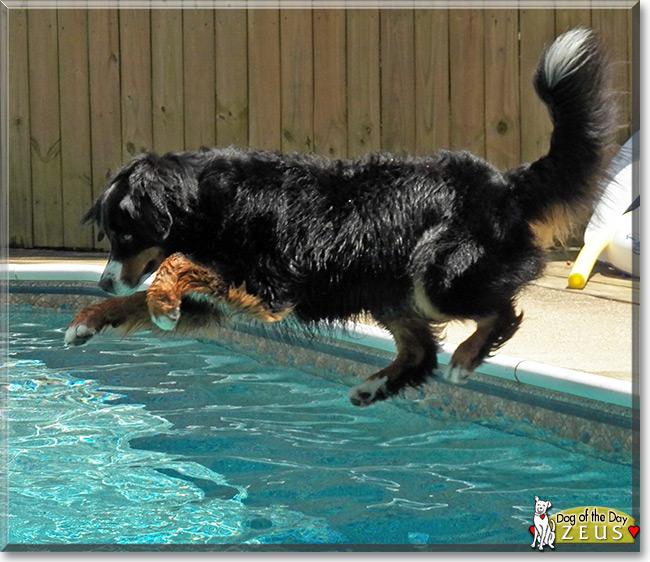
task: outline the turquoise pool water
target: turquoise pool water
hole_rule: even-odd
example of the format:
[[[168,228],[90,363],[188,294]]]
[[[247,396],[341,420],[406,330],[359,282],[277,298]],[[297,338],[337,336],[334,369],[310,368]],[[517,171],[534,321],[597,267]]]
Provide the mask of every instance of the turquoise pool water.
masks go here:
[[[607,461],[566,445],[522,435],[514,421],[510,431],[495,430],[490,424],[441,419],[406,411],[394,400],[361,410],[350,405],[345,395],[353,379],[330,380],[257,358],[231,345],[136,336],[122,341],[105,334],[81,348],[63,348],[63,331],[72,316],[19,307],[9,313],[9,542],[16,544],[328,544],[367,545],[478,544],[529,545],[535,495],[552,500],[554,510],[597,504],[631,513],[632,468],[629,464]]]

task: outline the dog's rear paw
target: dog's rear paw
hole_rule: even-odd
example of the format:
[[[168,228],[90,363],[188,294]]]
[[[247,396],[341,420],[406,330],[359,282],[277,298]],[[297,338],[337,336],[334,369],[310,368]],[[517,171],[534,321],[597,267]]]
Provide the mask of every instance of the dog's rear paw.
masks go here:
[[[462,366],[451,362],[443,369],[441,373],[441,377],[445,380],[454,384],[462,384],[466,383],[472,373],[466,369]]]
[[[65,345],[74,345],[76,346],[84,344],[96,334],[96,329],[83,323],[76,323],[74,322],[70,324],[65,333],[64,339]]]
[[[378,401],[386,399],[389,395],[388,389],[386,383],[389,377],[382,377],[378,379],[368,379],[348,391],[348,398],[353,405],[360,407],[367,407]]]

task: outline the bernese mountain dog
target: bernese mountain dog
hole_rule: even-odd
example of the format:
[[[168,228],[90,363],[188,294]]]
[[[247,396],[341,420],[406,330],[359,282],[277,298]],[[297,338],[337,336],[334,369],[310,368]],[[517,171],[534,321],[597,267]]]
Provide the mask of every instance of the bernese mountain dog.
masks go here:
[[[520,290],[543,273],[545,246],[566,235],[572,224],[592,208],[607,161],[615,117],[614,104],[606,85],[608,71],[603,49],[591,31],[580,27],[558,37],[544,52],[534,74],[534,87],[548,108],[554,127],[548,153],[537,161],[502,172],[472,153],[443,151],[420,157],[372,154],[357,160],[334,160],[315,155],[218,148],[159,155],[148,153],[137,157],[117,171],[83,220],[96,223],[111,245],[109,261],[98,285],[116,297],[80,311],[64,336],[67,344],[81,344],[109,325],[127,332],[145,327],[185,334],[203,333],[223,320],[223,304],[263,321],[279,321],[288,314],[307,324],[330,322],[369,313],[394,336],[397,352],[394,362],[350,390],[349,399],[355,406],[368,406],[436,374],[456,383],[462,381],[491,353],[513,336],[522,319],[513,306]],[[446,368],[437,373],[437,326],[453,319],[474,319],[477,330],[457,348]],[[144,279],[157,270],[156,278],[148,291],[135,292]]]

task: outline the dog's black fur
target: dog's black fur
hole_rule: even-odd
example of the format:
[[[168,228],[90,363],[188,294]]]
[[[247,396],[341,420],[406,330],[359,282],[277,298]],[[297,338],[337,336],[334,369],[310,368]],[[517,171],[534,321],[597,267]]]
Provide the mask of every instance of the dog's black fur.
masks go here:
[[[522,317],[514,313],[514,301],[520,289],[543,273],[545,240],[561,234],[576,213],[590,207],[595,197],[613,122],[612,102],[605,89],[606,71],[602,50],[590,32],[579,28],[558,39],[542,56],[534,80],[536,91],[549,108],[554,125],[549,153],[538,161],[503,173],[471,153],[442,151],[423,157],[403,157],[375,153],[359,160],[331,160],[313,155],[227,149],[209,149],[158,156],[151,154],[140,155],[119,171],[83,220],[96,223],[111,239],[111,262],[123,263],[149,248],[159,248],[161,258],[177,252],[216,272],[232,286],[243,287],[274,311],[289,309],[303,322],[331,321],[369,312],[395,335],[398,352],[396,362],[352,391],[351,401],[362,406],[394,394],[406,384],[418,384],[437,367],[437,343],[430,326],[451,319],[475,319],[479,327],[476,334],[458,349],[446,376],[459,379],[514,334]],[[115,293],[132,291],[161,261],[152,257],[130,279],[105,276],[102,286]]]

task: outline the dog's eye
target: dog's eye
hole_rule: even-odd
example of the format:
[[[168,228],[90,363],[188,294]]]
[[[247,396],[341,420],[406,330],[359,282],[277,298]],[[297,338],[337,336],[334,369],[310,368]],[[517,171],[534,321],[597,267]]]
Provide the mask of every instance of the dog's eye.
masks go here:
[[[123,242],[127,243],[132,241],[133,239],[133,235],[129,233],[123,233],[121,234],[120,235],[120,240]]]

